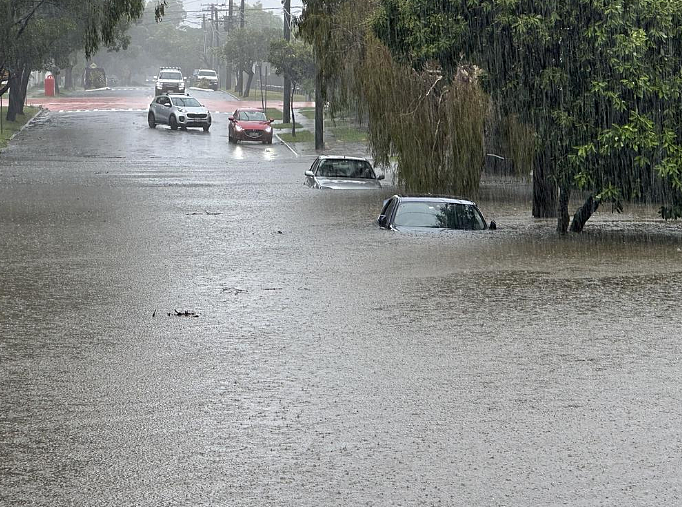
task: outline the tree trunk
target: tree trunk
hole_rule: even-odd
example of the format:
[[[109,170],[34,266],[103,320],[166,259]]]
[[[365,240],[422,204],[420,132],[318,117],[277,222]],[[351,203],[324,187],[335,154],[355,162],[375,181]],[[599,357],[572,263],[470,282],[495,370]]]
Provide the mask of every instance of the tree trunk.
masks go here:
[[[590,195],[582,207],[578,209],[573,218],[570,228],[571,232],[581,233],[586,223],[595,211],[596,212],[600,204],[599,200],[594,198],[594,196]]]
[[[23,98],[21,92],[21,87],[23,72],[20,70],[11,74],[9,82],[10,82],[9,97],[9,103],[7,109],[7,113],[6,117],[7,121],[16,121],[16,115],[21,114],[23,102]]]
[[[568,206],[570,197],[570,187],[566,186],[561,186],[560,189],[558,215],[557,232],[561,234],[566,234],[568,230],[570,219],[568,210]]]
[[[29,68],[26,65],[23,70],[23,73],[21,85],[21,96],[22,94],[21,110],[19,114],[24,114],[24,107],[26,102],[27,90],[31,72]]]
[[[248,75],[248,79],[246,85],[243,96],[245,97],[249,97],[250,93],[250,89],[252,84],[252,82],[254,75],[253,69],[249,69],[251,70],[247,71]]]
[[[315,150],[324,150],[324,109],[322,89],[322,78],[319,67],[316,73],[315,100]]]
[[[68,90],[73,90],[74,88],[73,71],[73,66],[70,66],[63,70],[65,70],[65,83],[64,88]]]
[[[548,158],[544,150],[540,150],[535,159],[535,166],[533,170],[533,208],[532,213],[534,218],[555,218],[557,215],[557,189],[556,184],[549,179]]]
[[[291,91],[289,104],[290,114],[290,119],[292,126],[292,137],[296,137],[295,117],[293,103],[293,97],[295,90],[295,84],[291,87]]]

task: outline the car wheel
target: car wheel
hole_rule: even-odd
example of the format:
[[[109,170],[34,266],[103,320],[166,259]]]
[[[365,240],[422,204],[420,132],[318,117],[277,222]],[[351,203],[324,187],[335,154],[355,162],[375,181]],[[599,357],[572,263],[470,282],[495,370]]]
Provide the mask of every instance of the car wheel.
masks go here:
[[[156,126],[155,118],[153,113],[149,112],[148,117],[148,124],[151,129],[155,128]]]
[[[169,123],[171,130],[177,130],[178,128],[178,126],[177,121],[174,115],[171,115],[169,119]]]
[[[203,130],[204,132],[208,132],[210,128],[210,126],[203,126]]]
[[[272,136],[267,142],[267,144],[272,144],[273,142]]]

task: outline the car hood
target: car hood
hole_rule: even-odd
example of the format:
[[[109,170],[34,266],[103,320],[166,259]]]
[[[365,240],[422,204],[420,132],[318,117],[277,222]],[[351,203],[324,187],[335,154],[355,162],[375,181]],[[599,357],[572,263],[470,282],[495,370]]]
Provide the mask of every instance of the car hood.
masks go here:
[[[188,113],[192,113],[207,114],[208,112],[207,108],[203,107],[182,107],[183,110]]]
[[[335,178],[323,178],[317,177],[316,180],[320,188],[337,189],[372,189],[381,188],[381,185],[378,180],[372,179]]]
[[[237,121],[238,125],[244,129],[257,130],[265,130],[265,128],[269,126],[269,122],[263,121]]]
[[[183,83],[184,81],[180,79],[160,79],[156,82],[161,83]]]

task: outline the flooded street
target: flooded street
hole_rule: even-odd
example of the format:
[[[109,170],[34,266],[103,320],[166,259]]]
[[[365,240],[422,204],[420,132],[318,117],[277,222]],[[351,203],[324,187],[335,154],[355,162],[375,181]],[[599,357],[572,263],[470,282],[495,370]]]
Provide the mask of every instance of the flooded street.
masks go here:
[[[426,235],[403,235],[378,229],[375,222],[383,200],[399,191],[388,182],[380,192],[313,191],[302,184],[312,157],[297,157],[283,145],[227,144],[227,114],[217,115],[210,133],[147,128],[145,112],[48,113],[17,137],[0,162],[0,505],[174,506],[541,505],[676,505],[682,500],[681,356],[682,224],[661,222],[653,208],[628,208],[622,216],[603,209],[589,221],[584,235],[557,236],[554,220],[533,220],[529,196],[520,185],[484,184],[478,202],[487,219],[496,219],[499,230]],[[175,310],[198,313],[198,317],[175,317]]]

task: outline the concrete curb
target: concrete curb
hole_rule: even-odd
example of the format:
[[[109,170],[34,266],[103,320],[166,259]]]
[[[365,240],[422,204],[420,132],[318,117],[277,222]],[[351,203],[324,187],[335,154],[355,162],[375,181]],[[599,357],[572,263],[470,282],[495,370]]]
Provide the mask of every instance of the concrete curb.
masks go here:
[[[8,145],[3,148],[0,148],[0,154],[2,153],[9,147],[9,143],[19,134],[25,129],[34,123],[34,122],[39,116],[48,111],[48,110],[44,108],[40,104],[38,107],[39,109],[21,128],[10,137],[7,141]]]
[[[281,137],[276,133],[274,133],[275,137],[291,151],[297,158],[300,156],[298,152],[288,143],[281,139]]]

